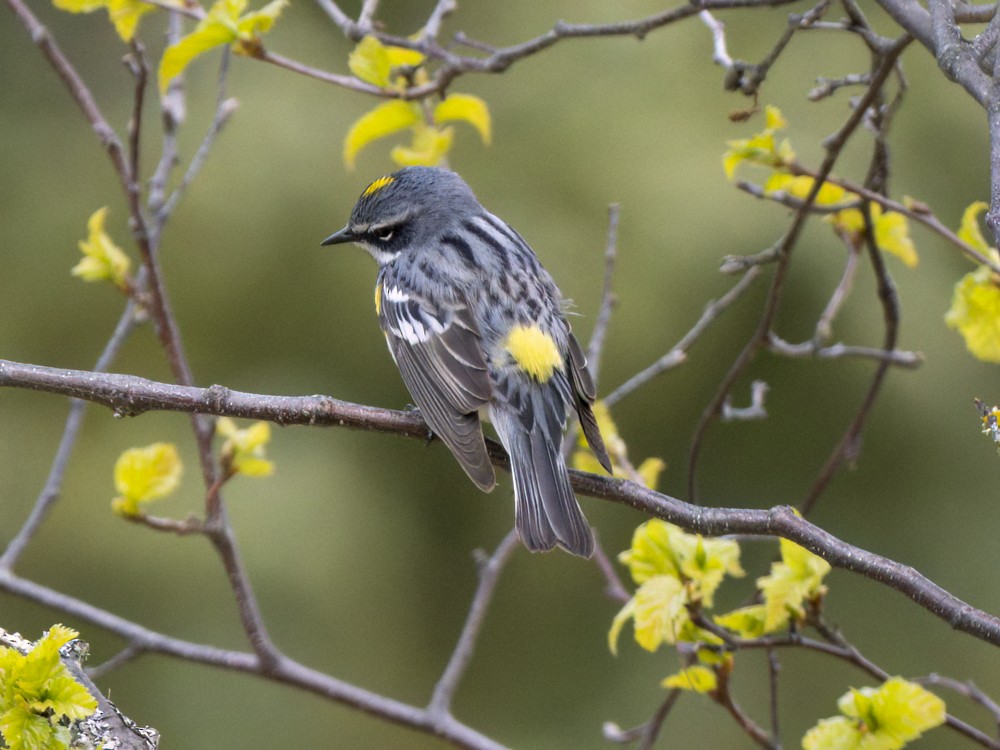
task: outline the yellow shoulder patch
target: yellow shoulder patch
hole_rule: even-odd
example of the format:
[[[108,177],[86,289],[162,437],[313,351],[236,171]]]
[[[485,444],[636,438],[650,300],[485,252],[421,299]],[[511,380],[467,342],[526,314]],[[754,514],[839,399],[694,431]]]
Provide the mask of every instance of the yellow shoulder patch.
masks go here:
[[[393,176],[388,175],[379,178],[372,182],[365,190],[362,195],[362,197],[367,197],[381,190],[396,180]]]
[[[377,315],[380,315],[381,311],[382,293],[382,286],[381,282],[376,285],[374,293],[374,297],[375,307]]]
[[[542,383],[547,382],[556,370],[563,370],[563,359],[553,338],[536,325],[517,325],[512,328],[505,339],[504,348],[512,357],[520,370]]]

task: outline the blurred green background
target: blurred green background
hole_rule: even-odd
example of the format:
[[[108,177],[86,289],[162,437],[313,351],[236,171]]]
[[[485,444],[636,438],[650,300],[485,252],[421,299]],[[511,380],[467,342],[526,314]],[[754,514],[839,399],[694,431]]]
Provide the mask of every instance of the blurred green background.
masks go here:
[[[580,313],[574,326],[586,341],[599,303],[608,203],[622,204],[616,312],[600,376],[605,393],[663,354],[734,281],[717,273],[721,256],[759,252],[781,236],[789,213],[735,191],[720,169],[725,142],[762,129],[762,117],[738,126],[726,115],[751,103],[723,90],[708,31],[694,18],[647,37],[565,41],[498,76],[465,76],[452,89],[484,97],[494,117],[494,144],[487,149],[461,124],[451,161],[488,206],[526,236]],[[372,178],[391,169],[386,143],[365,150],[355,173],[346,173],[340,157],[343,134],[374,101],[249,59],[233,58],[229,91],[241,104],[165,233],[162,262],[197,383],[274,394],[326,394],[361,403],[403,408],[409,400],[380,337],[370,302],[375,266],[359,249],[319,249],[318,241],[342,225],[357,195]],[[270,480],[237,479],[226,489],[231,517],[271,632],[280,648],[314,668],[404,701],[424,705],[459,633],[476,580],[472,549],[493,549],[513,523],[509,478],[491,495],[480,495],[441,446],[342,429],[277,428],[270,451],[278,471]],[[903,303],[900,345],[926,354],[920,371],[892,371],[872,416],[857,466],[835,478],[813,519],[845,540],[912,565],[975,606],[998,611],[997,455],[978,431],[971,398],[1000,401],[996,367],[975,361],[942,322],[955,281],[970,268],[955,249],[917,228],[918,270],[888,260]],[[70,277],[89,214],[109,204],[109,230],[128,251],[125,204],[105,154],[52,70],[8,10],[0,16],[0,248],[0,358],[71,368],[91,368],[123,304],[112,291]],[[625,634],[617,659],[606,648],[606,633],[616,609],[595,566],[559,553],[533,557],[519,548],[505,573],[454,709],[459,718],[504,743],[521,748],[602,747],[601,722],[630,726],[646,719],[665,696],[658,683],[678,662],[668,649],[648,655]],[[18,567],[25,576],[171,635],[230,648],[245,648],[226,578],[207,542],[136,528],[111,514],[112,466],[122,449],[159,440],[177,441],[189,470],[179,493],[153,510],[179,518],[202,507],[188,418],[165,413],[124,420],[91,408],[58,506]],[[436,741],[297,691],[236,674],[151,655],[102,678],[99,685],[133,718],[164,733],[164,747],[441,747]],[[874,369],[869,361],[788,361],[764,354],[736,390],[737,401],[748,399],[751,377],[770,382],[767,421],[714,426],[704,447],[698,485],[707,504],[758,507],[800,502],[854,413]],[[915,44],[902,58],[911,85],[892,132],[893,196],[913,195],[955,227],[965,205],[988,196],[986,118]],[[840,570],[829,576],[828,615],[861,650],[891,673],[915,677],[935,670],[1000,694],[996,650],[959,633],[896,593]],[[615,413],[634,460],[660,455],[669,463],[660,489],[683,497],[689,439],[701,411],[757,321],[765,284],[760,284],[697,344],[688,362],[624,401]],[[805,98],[815,79],[867,70],[868,54],[856,37],[817,31],[797,35],[764,86],[763,101],[781,106],[803,163],[819,164],[822,141],[848,113],[848,92],[814,105]],[[16,532],[42,486],[67,412],[64,399],[22,391],[0,391],[0,546]],[[133,88],[105,13],[70,17],[37,0],[31,4],[89,83],[111,123],[124,130]],[[574,2],[464,3],[445,27],[499,45],[515,43],[548,30],[557,19],[597,22],[648,15],[654,4]],[[814,654],[785,651],[780,686],[783,734],[788,748],[852,686],[871,683],[858,671]],[[841,271],[844,252],[824,225],[813,223],[797,250],[777,331],[791,342],[808,337]],[[294,2],[266,40],[270,49],[325,69],[345,73],[349,45],[313,4]],[[708,699],[684,695],[667,722],[662,747],[748,748],[750,741]],[[123,645],[98,629],[33,604],[0,594],[0,625],[34,638],[56,620],[80,628],[98,664]],[[723,14],[732,56],[756,61],[784,30],[788,9]],[[864,260],[855,293],[836,325],[835,340],[875,346],[881,342],[881,314]],[[190,159],[210,120],[218,54],[192,65],[181,156]],[[626,548],[641,514],[585,498],[581,502],[610,554]],[[113,369],[160,380],[170,375],[151,329],[134,334]],[[735,679],[738,698],[758,722],[768,721],[763,655],[739,654]],[[747,580],[722,587],[719,609],[742,603],[776,552],[773,543],[744,544]],[[383,3],[389,31],[414,32],[433,3]],[[862,133],[837,170],[860,182],[871,140]],[[150,95],[144,156],[146,175],[158,156],[157,112]],[[162,48],[163,19],[146,17],[139,33],[153,56]],[[988,729],[988,716],[947,693],[950,710]],[[972,746],[939,729],[919,747]]]

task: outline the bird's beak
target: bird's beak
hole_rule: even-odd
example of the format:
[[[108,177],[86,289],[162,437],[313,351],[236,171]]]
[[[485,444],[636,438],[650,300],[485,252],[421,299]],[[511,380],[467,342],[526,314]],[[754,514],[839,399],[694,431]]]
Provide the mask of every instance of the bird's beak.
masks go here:
[[[349,226],[345,226],[345,227],[332,234],[321,242],[321,246],[326,246],[351,242],[356,239],[356,235],[350,230]]]

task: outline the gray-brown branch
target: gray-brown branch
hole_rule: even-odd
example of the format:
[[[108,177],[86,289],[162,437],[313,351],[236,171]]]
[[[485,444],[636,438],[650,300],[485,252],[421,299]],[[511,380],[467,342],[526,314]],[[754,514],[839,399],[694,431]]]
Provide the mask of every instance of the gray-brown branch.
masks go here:
[[[626,480],[573,471],[573,487],[582,494],[624,504],[697,533],[712,536],[747,534],[788,538],[827,560],[832,565],[856,573],[901,592],[955,629],[995,645],[1000,645],[1000,618],[964,602],[911,567],[847,543],[797,515],[791,507],[779,506],[769,509],[704,507],[693,505]],[[159,410],[260,419],[284,425],[335,425],[426,439],[428,431],[419,414],[359,405],[323,396],[285,397],[245,393],[218,386],[202,388],[165,384],[134,376],[59,369],[0,360],[0,387],[15,387],[70,396],[105,405],[121,416]],[[506,468],[506,456],[497,445],[491,445],[491,457],[498,466]]]

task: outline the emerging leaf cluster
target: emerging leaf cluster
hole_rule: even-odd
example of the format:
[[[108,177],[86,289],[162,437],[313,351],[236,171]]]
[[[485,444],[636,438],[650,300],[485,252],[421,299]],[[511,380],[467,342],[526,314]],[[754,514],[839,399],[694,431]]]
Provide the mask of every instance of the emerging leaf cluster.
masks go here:
[[[65,750],[71,743],[70,723],[90,716],[97,709],[97,702],[87,689],[75,680],[61,660],[59,651],[61,647],[78,636],[77,631],[55,624],[35,645],[29,653],[23,654],[11,648],[0,646],[0,744],[12,750]]]
[[[723,157],[723,166],[729,180],[734,178],[737,167],[744,163],[767,168],[772,173],[762,186],[765,193],[773,197],[787,196],[804,201],[814,188],[816,179],[805,173],[796,161],[795,153],[788,139],[777,140],[777,134],[788,126],[779,109],[770,105],[765,108],[765,129],[747,139],[728,141],[728,148]],[[831,182],[824,182],[819,188],[814,200],[816,205],[822,207],[845,206],[827,217],[836,232],[859,247],[865,237],[865,220],[860,206],[867,205],[873,231],[874,240],[880,249],[898,258],[909,267],[915,267],[919,260],[909,232],[908,220],[903,214],[884,210],[878,203],[866,201],[859,195]]]
[[[196,16],[200,19],[194,30],[167,48],[160,63],[158,74],[159,89],[163,95],[172,80],[181,73],[195,58],[213,48],[228,45],[238,54],[253,55],[260,49],[260,37],[269,31],[289,0],[272,0],[260,10],[246,13],[247,0],[218,0],[206,11],[194,0],[157,0],[157,4],[136,0],[52,0],[56,7],[62,10],[75,13],[86,13],[105,8],[120,38],[127,43],[134,38],[140,18],[146,14],[157,10],[174,8]]]
[[[93,213],[88,221],[88,239],[79,241],[79,247],[84,256],[70,272],[88,282],[108,281],[125,292],[130,285],[129,274],[131,263],[129,257],[121,250],[104,230],[105,219],[108,211],[107,207],[102,207]]]
[[[697,662],[664,679],[662,686],[711,694],[734,666],[732,655],[721,650],[724,641],[718,634],[697,625],[691,614],[712,608],[714,594],[726,576],[740,577],[745,574],[739,563],[740,549],[736,541],[705,538],[696,534],[690,534],[662,520],[654,519],[640,526],[634,534],[631,548],[619,555],[619,560],[628,566],[638,590],[615,617],[609,632],[609,646],[614,654],[621,630],[627,621],[633,620],[635,640],[645,650],[654,651],[663,643],[691,643],[701,645],[696,650]],[[818,602],[827,590],[821,582],[830,570],[829,564],[795,543],[781,539],[782,560],[772,564],[771,573],[756,580],[763,602],[713,617],[715,624],[745,639],[756,638],[785,629],[806,618],[806,601]]]
[[[265,449],[271,438],[270,424],[262,421],[255,422],[249,427],[242,429],[237,428],[236,424],[231,418],[223,417],[216,422],[216,433],[225,438],[221,451],[221,462],[230,474],[240,473],[252,477],[269,477],[274,471],[274,463],[265,457]]]
[[[697,534],[689,534],[677,527],[659,519],[653,519],[639,526],[634,533],[631,547],[619,555],[619,560],[629,567],[632,579],[640,588],[615,617],[609,633],[609,646],[613,653],[617,651],[617,640],[626,621],[633,620],[636,641],[645,650],[654,651],[663,643],[673,644],[680,641],[717,643],[719,639],[691,623],[689,605],[711,608],[715,593],[727,574],[736,577],[745,575],[739,563],[740,550],[736,541],[705,538]]]
[[[919,685],[899,677],[892,677],[879,688],[852,689],[838,700],[838,707],[842,715],[822,720],[805,734],[802,744],[803,750],[898,750],[927,731],[944,723],[946,718],[945,705],[942,700]]]
[[[140,514],[140,504],[165,497],[174,492],[179,484],[183,467],[175,445],[161,442],[141,448],[132,448],[123,452],[117,460],[114,471],[114,483],[119,496],[113,500],[112,508],[121,515],[135,516]]]
[[[289,0],[272,0],[260,10],[246,13],[247,0],[217,0],[199,22],[193,31],[180,39],[165,50],[159,69],[158,77],[161,94],[165,93],[171,81],[185,69],[195,58],[209,50],[227,44],[238,54],[251,55],[259,48],[259,37],[269,31],[287,4]]]
[[[397,145],[390,153],[392,160],[400,166],[414,165],[437,166],[443,163],[452,146],[454,129],[445,123],[457,121],[467,122],[475,128],[486,146],[491,142],[491,120],[487,104],[480,98],[465,94],[449,94],[432,108],[422,102],[395,99],[382,103],[361,116],[348,131],[343,144],[343,158],[348,168],[353,169],[359,152],[374,140],[405,131],[410,131],[411,139],[409,146]],[[417,50],[383,44],[373,36],[363,38],[349,56],[348,65],[356,77],[365,82],[386,90],[401,92],[410,84],[426,83],[425,56]]]
[[[744,638],[754,638],[780,631],[805,619],[805,602],[818,601],[827,591],[822,582],[831,569],[829,563],[797,544],[786,539],[780,539],[781,561],[772,563],[770,574],[757,579],[756,584],[764,603],[751,605],[714,618],[716,623]]]

